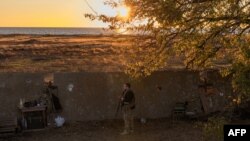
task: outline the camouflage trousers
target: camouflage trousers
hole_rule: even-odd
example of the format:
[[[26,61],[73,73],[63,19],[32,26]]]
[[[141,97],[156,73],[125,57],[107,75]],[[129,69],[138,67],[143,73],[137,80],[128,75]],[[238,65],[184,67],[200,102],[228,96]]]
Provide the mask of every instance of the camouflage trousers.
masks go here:
[[[128,131],[126,132],[133,131],[134,129],[134,115],[133,111],[134,112],[130,107],[129,105],[124,105],[122,109],[123,113],[124,125],[124,131]]]

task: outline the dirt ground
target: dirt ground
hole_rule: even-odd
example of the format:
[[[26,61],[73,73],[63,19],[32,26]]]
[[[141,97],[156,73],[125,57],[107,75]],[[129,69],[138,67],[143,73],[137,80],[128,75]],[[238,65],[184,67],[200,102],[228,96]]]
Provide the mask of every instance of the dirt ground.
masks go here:
[[[195,126],[194,122],[180,121],[176,122],[175,124],[171,124],[170,120],[164,119],[159,120],[151,120],[146,122],[148,123],[143,124],[138,121],[135,124],[135,133],[128,135],[120,135],[123,125],[122,121],[112,121],[90,122],[78,122],[67,124],[61,128],[52,128],[41,131],[34,132],[24,133],[15,137],[8,137],[0,139],[4,141],[201,141],[202,136],[201,134],[201,130]]]

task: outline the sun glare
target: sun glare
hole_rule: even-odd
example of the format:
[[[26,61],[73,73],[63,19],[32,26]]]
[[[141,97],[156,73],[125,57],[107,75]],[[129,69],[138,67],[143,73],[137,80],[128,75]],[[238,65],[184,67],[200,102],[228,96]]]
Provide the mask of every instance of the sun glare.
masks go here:
[[[116,32],[119,34],[129,34],[129,31],[125,28],[119,28],[121,29],[117,29]]]
[[[118,10],[118,16],[123,17],[128,17],[129,16],[130,8],[125,6],[122,6],[117,8]]]

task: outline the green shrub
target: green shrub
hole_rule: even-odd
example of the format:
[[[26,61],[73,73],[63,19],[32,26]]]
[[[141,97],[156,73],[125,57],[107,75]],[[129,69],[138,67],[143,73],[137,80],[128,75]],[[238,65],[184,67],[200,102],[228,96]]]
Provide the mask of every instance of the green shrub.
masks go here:
[[[210,118],[209,118],[207,122],[203,123],[202,123],[197,124],[202,128],[202,135],[203,139],[201,140],[206,141],[223,141],[223,134],[224,136],[223,129],[224,125],[227,124],[227,120],[223,117],[212,117]]]

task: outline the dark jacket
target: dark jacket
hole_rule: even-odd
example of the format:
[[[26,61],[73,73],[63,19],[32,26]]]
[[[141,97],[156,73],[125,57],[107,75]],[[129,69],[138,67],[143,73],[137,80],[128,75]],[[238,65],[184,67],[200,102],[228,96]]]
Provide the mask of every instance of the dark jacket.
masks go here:
[[[135,107],[135,99],[134,92],[131,90],[125,90],[123,93],[123,97],[122,106],[126,105],[130,105],[133,110]]]

